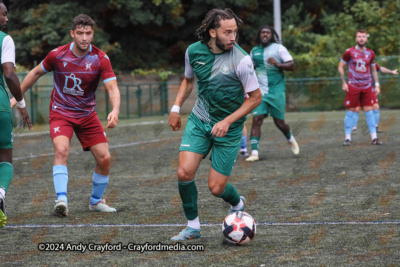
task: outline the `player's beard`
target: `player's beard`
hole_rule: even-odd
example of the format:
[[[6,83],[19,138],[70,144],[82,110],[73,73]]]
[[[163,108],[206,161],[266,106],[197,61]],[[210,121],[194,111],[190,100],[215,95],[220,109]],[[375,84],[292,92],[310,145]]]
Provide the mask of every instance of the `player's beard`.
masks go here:
[[[264,40],[263,42],[263,40],[264,39],[260,38],[261,45],[264,47],[268,46],[270,44],[271,40],[272,39],[267,37],[265,42]]]
[[[357,43],[358,47],[363,48],[366,46],[366,41],[362,46],[358,41]]]
[[[224,47],[224,46],[218,37],[219,36],[216,36],[216,39],[215,43],[217,47],[221,50],[225,52],[228,52],[232,50],[232,48],[228,48],[228,49]]]
[[[90,47],[90,46],[89,42],[86,49],[84,49],[82,47],[77,43],[79,42],[75,42],[77,46],[78,49],[82,52],[88,52]]]

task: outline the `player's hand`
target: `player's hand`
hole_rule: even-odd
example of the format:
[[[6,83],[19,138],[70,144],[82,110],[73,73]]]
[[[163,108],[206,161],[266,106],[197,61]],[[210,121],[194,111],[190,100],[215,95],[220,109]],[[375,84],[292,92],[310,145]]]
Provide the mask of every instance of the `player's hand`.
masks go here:
[[[277,66],[278,63],[275,58],[271,57],[269,57],[267,61],[267,63],[272,65]]]
[[[348,92],[349,91],[348,86],[348,84],[344,82],[342,84],[342,90],[346,92]]]
[[[379,86],[375,86],[375,91],[376,97],[380,92],[380,87]]]
[[[109,114],[107,118],[108,123],[107,128],[115,128],[113,127],[117,126],[118,122],[118,118],[119,112],[117,111],[113,111],[110,113]]]
[[[12,109],[17,103],[16,99],[14,97],[10,99],[10,105]]]
[[[171,126],[173,131],[178,131],[180,129],[181,125],[181,121],[180,114],[176,112],[171,112],[169,116],[169,120],[168,121],[170,125]]]
[[[27,125],[30,131],[31,130],[33,129],[32,123],[31,122],[27,111],[26,108],[18,108],[21,114],[23,122],[23,127],[24,129],[26,124]]]
[[[219,122],[214,125],[211,131],[213,137],[221,137],[225,136],[229,129],[230,125],[229,123],[224,120]]]
[[[399,73],[398,74],[398,69],[396,69],[392,71],[393,76],[394,75],[398,75]]]

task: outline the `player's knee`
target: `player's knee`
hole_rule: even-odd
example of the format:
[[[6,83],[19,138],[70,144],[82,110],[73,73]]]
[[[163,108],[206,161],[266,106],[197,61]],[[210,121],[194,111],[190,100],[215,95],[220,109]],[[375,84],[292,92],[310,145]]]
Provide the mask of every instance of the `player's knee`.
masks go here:
[[[57,146],[55,149],[55,157],[59,159],[64,159],[68,158],[69,152],[69,148],[68,146],[64,146],[60,145],[62,146]]]
[[[182,182],[187,182],[193,180],[195,174],[190,170],[182,166],[180,166],[177,172],[178,180]]]
[[[102,167],[100,168],[104,170],[108,170],[110,169],[111,161],[111,155],[108,153],[101,157],[98,161],[98,164]]]
[[[254,126],[261,127],[262,123],[263,123],[263,119],[265,119],[261,116],[257,116],[253,117],[253,128]]]
[[[211,193],[215,196],[220,196],[223,192],[225,188],[225,186],[222,186],[218,184],[211,184],[210,186],[209,184],[209,189]]]

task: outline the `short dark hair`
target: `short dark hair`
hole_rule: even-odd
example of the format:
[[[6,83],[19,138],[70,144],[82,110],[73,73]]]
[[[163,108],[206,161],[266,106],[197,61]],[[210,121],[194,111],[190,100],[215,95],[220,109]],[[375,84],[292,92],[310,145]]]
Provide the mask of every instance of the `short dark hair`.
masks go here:
[[[271,31],[272,36],[271,41],[273,43],[280,43],[279,35],[277,33],[273,27],[268,25],[264,25],[260,27],[257,33],[256,42],[259,46],[261,43],[260,34],[263,29],[267,29]]]
[[[94,20],[89,16],[85,14],[79,14],[73,19],[72,26],[72,30],[74,30],[78,27],[80,27],[91,26],[93,30],[95,24]]]
[[[357,34],[358,33],[363,33],[367,34],[367,31],[364,29],[358,29],[356,32],[356,36]]]
[[[226,20],[235,19],[236,23],[238,27],[242,24],[242,21],[231,9],[227,8],[223,10],[221,9],[213,9],[207,13],[206,18],[202,21],[202,25],[196,30],[198,38],[202,43],[208,43],[208,41],[212,38],[209,34],[209,30],[212,29],[217,29],[221,26],[220,23],[221,20]],[[237,33],[236,40],[237,41],[239,36]]]

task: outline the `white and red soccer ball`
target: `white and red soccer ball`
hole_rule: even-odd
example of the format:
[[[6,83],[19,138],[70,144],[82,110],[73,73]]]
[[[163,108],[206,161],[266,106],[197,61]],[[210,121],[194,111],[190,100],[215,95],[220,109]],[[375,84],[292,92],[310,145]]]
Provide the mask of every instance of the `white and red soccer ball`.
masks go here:
[[[227,241],[231,243],[243,245],[243,244],[247,244],[255,237],[256,231],[256,225],[254,219],[246,212],[239,211],[234,213],[229,214],[225,219],[222,226],[223,234]]]

